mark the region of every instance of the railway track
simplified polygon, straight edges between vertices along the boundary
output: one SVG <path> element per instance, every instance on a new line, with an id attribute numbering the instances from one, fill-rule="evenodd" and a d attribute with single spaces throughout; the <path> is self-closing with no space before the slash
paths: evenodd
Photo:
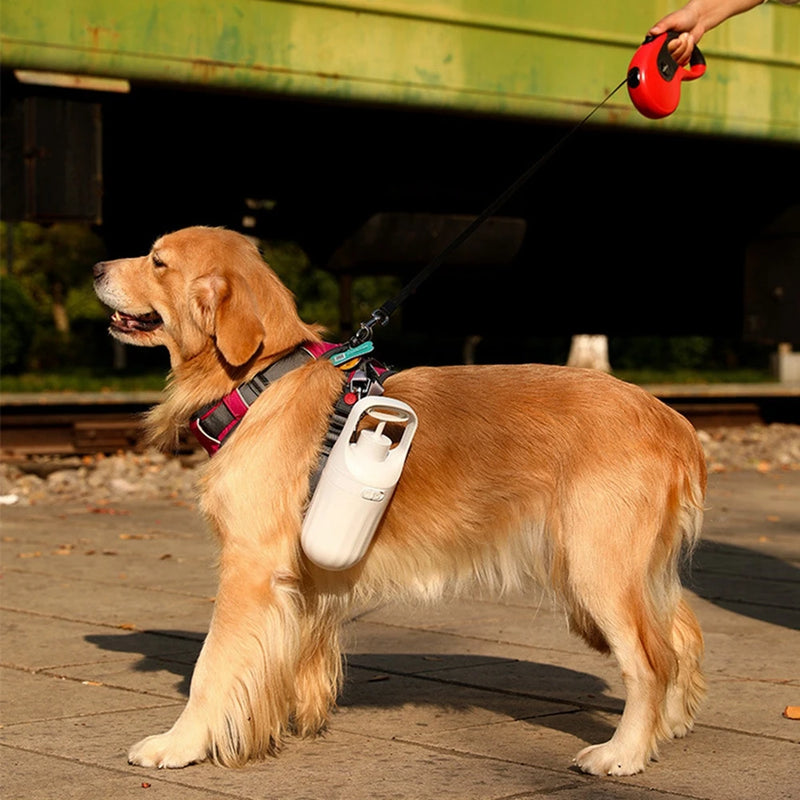
<path id="1" fill-rule="evenodd" d="M 157 392 L 138 393 L 104 393 L 14 394 L 0 395 L 0 459 L 10 461 L 36 456 L 81 455 L 143 449 L 142 415 L 160 398 Z M 775 422 L 800 424 L 800 387 L 777 384 L 719 384 L 705 386 L 663 385 L 643 387 L 688 418 L 698 429 Z M 186 453 L 198 449 L 192 439 L 181 441 L 180 449 Z"/>

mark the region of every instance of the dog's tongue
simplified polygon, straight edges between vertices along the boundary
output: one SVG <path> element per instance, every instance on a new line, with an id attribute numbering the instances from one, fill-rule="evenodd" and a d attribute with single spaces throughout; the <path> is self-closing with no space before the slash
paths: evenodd
<path id="1" fill-rule="evenodd" d="M 161 317 L 155 312 L 150 312 L 146 314 L 138 316 L 130 315 L 119 311 L 115 311 L 111 319 L 112 325 L 119 330 L 136 330 L 149 331 L 161 324 Z"/>

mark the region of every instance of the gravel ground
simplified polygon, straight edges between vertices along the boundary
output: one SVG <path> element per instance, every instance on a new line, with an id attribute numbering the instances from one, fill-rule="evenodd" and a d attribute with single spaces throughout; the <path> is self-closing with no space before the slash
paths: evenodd
<path id="1" fill-rule="evenodd" d="M 21 464 L 0 463 L 0 505 L 24 505 L 75 502 L 101 507 L 113 502 L 159 498 L 190 502 L 194 501 L 196 481 L 200 467 L 206 460 L 204 453 L 189 457 L 173 458 L 151 450 L 143 453 L 126 452 L 111 456 L 96 456 L 31 459 Z M 800 426 L 779 424 L 700 430 L 699 436 L 705 450 L 709 469 L 713 472 L 752 470 L 767 472 L 775 470 L 800 470 Z"/>

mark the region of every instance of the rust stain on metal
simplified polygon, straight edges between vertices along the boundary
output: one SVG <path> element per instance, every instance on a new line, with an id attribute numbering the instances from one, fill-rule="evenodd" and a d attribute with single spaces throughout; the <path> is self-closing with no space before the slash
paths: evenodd
<path id="1" fill-rule="evenodd" d="M 110 39 L 115 41 L 119 40 L 119 33 L 111 28 L 100 26 L 87 26 L 86 29 L 90 39 L 91 45 L 94 49 L 101 49 L 101 41 L 104 39 Z"/>
<path id="2" fill-rule="evenodd" d="M 213 83 L 215 75 L 218 71 L 221 65 L 209 59 L 201 59 L 195 58 L 190 61 L 193 73 L 200 82 L 209 83 Z"/>

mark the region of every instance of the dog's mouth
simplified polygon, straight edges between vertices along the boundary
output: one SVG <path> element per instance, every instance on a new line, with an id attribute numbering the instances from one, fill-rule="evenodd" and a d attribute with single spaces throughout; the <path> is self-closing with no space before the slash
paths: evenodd
<path id="1" fill-rule="evenodd" d="M 158 328 L 162 325 L 163 321 L 160 315 L 154 311 L 139 315 L 133 315 L 118 311 L 115 311 L 111 318 L 111 326 L 112 330 L 122 333 L 150 332 Z"/>

